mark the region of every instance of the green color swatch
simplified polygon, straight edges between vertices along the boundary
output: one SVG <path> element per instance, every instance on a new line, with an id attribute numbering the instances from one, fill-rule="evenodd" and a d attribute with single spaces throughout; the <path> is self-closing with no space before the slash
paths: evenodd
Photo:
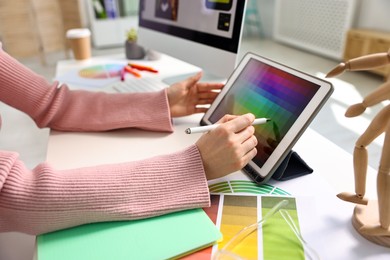
<path id="1" fill-rule="evenodd" d="M 303 246 L 282 216 L 282 215 L 277 212 L 270 218 L 266 222 L 263 226 L 263 253 L 264 259 L 278 259 L 301 260 L 305 259 Z M 271 209 L 275 205 L 282 200 L 288 200 L 288 204 L 284 207 L 288 212 L 299 229 L 299 225 L 297 213 L 295 200 L 294 198 L 278 197 L 262 197 L 262 215 L 265 216 Z"/>

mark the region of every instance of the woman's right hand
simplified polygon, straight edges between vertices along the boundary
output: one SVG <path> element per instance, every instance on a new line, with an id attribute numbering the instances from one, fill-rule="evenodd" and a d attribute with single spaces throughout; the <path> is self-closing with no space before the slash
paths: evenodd
<path id="1" fill-rule="evenodd" d="M 252 124 L 255 118 L 253 114 L 246 114 L 241 116 L 225 115 L 218 123 L 222 124 L 215 129 L 202 135 L 200 139 L 196 143 L 201 155 L 207 179 L 209 180 L 221 177 L 238 170 L 242 169 L 257 153 L 256 147 L 257 143 L 257 139 L 254 135 L 255 130 Z"/>

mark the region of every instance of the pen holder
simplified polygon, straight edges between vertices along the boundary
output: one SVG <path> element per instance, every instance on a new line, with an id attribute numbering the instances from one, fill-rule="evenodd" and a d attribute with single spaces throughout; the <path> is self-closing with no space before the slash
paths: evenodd
<path id="1" fill-rule="evenodd" d="M 305 162 L 295 151 L 291 150 L 287 155 L 278 168 L 271 177 L 276 180 L 281 181 L 292 179 L 301 176 L 312 173 L 313 169 L 306 164 Z"/>

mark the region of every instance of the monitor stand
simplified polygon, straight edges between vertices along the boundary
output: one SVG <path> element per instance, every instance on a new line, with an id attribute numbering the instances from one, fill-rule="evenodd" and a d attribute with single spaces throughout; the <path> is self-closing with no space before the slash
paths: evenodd
<path id="1" fill-rule="evenodd" d="M 162 81 L 167 84 L 171 85 L 175 83 L 183 81 L 192 76 L 198 73 L 194 71 L 194 72 L 182 74 L 175 75 L 163 78 Z M 203 82 L 220 82 L 225 83 L 227 79 L 205 71 L 203 71 L 203 73 L 202 77 L 200 81 Z M 148 49 L 146 52 L 146 57 L 144 57 L 148 60 L 157 60 L 161 58 L 161 54 L 157 51 Z"/>

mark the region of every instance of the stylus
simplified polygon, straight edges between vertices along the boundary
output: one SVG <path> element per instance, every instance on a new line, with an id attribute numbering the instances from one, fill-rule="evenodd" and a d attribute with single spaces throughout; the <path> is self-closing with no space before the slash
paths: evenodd
<path id="1" fill-rule="evenodd" d="M 212 124 L 214 125 L 209 125 L 196 127 L 188 128 L 185 131 L 185 133 L 189 134 L 202 133 L 213 130 L 213 129 L 217 128 L 220 124 Z M 252 125 L 257 125 L 264 124 L 270 121 L 272 119 L 266 118 L 258 118 L 253 121 Z"/>

